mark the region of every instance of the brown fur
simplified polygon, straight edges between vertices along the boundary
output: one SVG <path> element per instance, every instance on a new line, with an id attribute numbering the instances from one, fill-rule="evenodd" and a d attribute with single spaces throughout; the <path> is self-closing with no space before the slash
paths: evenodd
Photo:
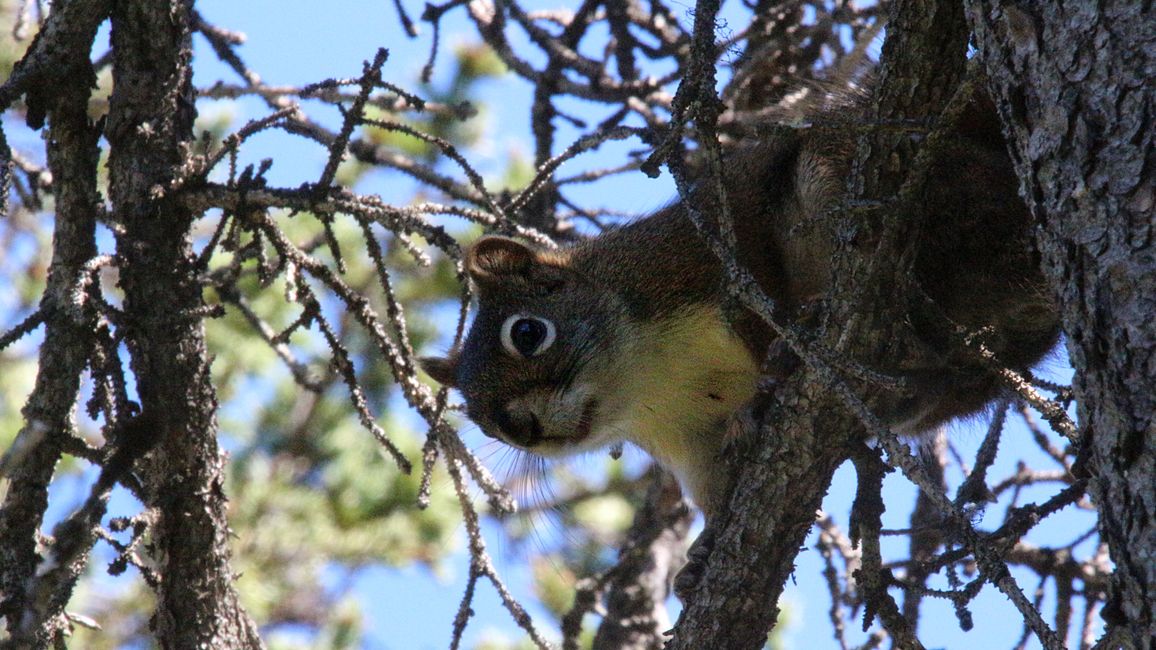
<path id="1" fill-rule="evenodd" d="M 676 331 L 694 346 L 699 330 L 686 337 L 678 324 L 693 315 L 709 354 L 728 359 L 723 367 L 688 378 L 666 377 L 688 399 L 717 398 L 705 377 L 715 377 L 732 388 L 746 362 L 729 357 L 727 335 L 741 341 L 755 367 L 775 338 L 771 329 L 751 314 L 741 314 L 730 322 L 730 335 L 714 332 L 711 317 L 726 305 L 721 265 L 701 241 L 682 206 L 676 203 L 650 216 L 557 252 L 540 251 L 505 238 L 483 238 L 469 253 L 466 267 L 478 290 L 480 309 L 463 347 L 443 359 L 427 359 L 424 365 L 434 379 L 462 390 L 470 416 L 489 434 L 530 450 L 553 454 L 587 448 L 585 436 L 602 430 L 589 425 L 613 391 L 600 393 L 586 384 L 623 381 L 621 390 L 654 391 L 654 381 L 624 382 L 621 374 L 632 372 L 620 357 L 640 354 L 647 369 L 672 367 L 668 351 L 645 357 Z M 1030 245 L 1030 223 L 990 105 L 981 102 L 961 119 L 958 136 L 933 163 L 920 205 L 926 210 L 915 262 L 916 281 L 944 316 L 972 331 L 987 328 L 986 342 L 999 358 L 1015 369 L 1026 370 L 1052 348 L 1059 334 L 1057 316 Z M 839 203 L 849 165 L 851 140 L 825 130 L 801 131 L 730 151 L 725 182 L 737 236 L 739 257 L 786 316 L 827 289 L 833 248 L 827 216 Z M 913 312 L 912 319 L 934 362 L 906 373 L 914 393 L 892 401 L 883 419 L 912 434 L 982 409 L 1000 390 L 997 379 L 944 336 L 944 322 Z M 662 457 L 697 493 L 701 506 L 716 499 L 709 471 L 727 430 L 726 417 L 716 422 L 675 423 L 664 435 L 694 439 L 685 456 L 627 429 L 617 433 Z M 547 319 L 557 326 L 558 341 L 542 355 L 525 359 L 503 348 L 499 328 L 516 312 Z M 728 404 L 720 413 L 738 414 L 741 404 Z M 614 442 L 594 434 L 595 443 Z M 744 393 L 731 389 L 728 400 Z"/>

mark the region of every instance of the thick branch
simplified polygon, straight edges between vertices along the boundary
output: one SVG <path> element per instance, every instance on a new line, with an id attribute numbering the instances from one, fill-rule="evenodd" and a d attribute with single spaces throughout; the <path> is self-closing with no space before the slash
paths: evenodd
<path id="1" fill-rule="evenodd" d="M 36 384 L 23 411 L 24 426 L 5 458 L 5 475 L 10 481 L 0 519 L 0 592 L 4 598 L 0 609 L 14 638 L 35 645 L 48 645 L 52 631 L 40 615 L 24 617 L 26 591 L 40 559 L 36 551 L 36 541 L 48 498 L 47 489 L 61 454 L 61 444 L 74 428 L 73 414 L 83 373 L 91 351 L 95 317 L 93 311 L 73 302 L 73 289 L 80 280 L 85 263 L 96 254 L 95 229 L 99 198 L 96 188 L 99 132 L 88 120 L 86 103 L 95 78 L 87 57 L 101 16 L 99 3 L 89 3 L 83 16 L 67 9 L 82 2 L 74 2 L 53 13 L 36 44 L 55 43 L 54 57 L 34 46 L 17 68 L 26 74 L 43 73 L 44 59 L 55 61 L 53 94 L 50 104 L 41 108 L 49 114 L 48 165 L 53 175 L 56 211 L 52 261 L 40 309 L 45 321 L 45 335 L 40 354 Z M 5 87 L 21 90 L 17 72 Z"/>
<path id="2" fill-rule="evenodd" d="M 126 336 L 143 411 L 156 417 L 159 449 L 140 465 L 146 499 L 161 512 L 154 531 L 154 546 L 161 577 L 154 627 L 161 646 L 177 648 L 212 647 L 261 648 L 256 628 L 238 602 L 229 561 L 229 537 L 222 483 L 222 457 L 216 442 L 216 397 L 211 384 L 201 316 L 202 299 L 189 234 L 193 216 L 176 198 L 161 195 L 185 160 L 194 117 L 190 43 L 191 1 L 125 0 L 116 4 L 112 16 L 112 38 L 115 55 L 114 86 L 108 122 L 110 189 L 117 221 L 125 226 L 117 241 L 127 327 Z"/>
<path id="3" fill-rule="evenodd" d="M 9 77 L 0 88 L 0 109 L 6 109 L 23 94 L 27 94 L 28 121 L 35 128 L 39 128 L 48 109 L 49 95 L 56 92 L 58 82 L 67 82 L 80 63 L 86 64 L 97 26 L 108 17 L 109 4 L 108 0 L 72 0 L 65 2 L 54 2 L 51 13 L 24 56 L 14 67 Z"/>
<path id="4" fill-rule="evenodd" d="M 635 521 L 629 530 L 617 564 L 611 571 L 606 602 L 606 613 L 595 637 L 593 647 L 597 649 L 634 650 L 662 649 L 666 641 L 665 632 L 671 627 L 665 605 L 673 575 L 681 565 L 685 552 L 686 539 L 694 514 L 683 499 L 675 478 L 667 472 L 656 468 L 644 505 L 637 511 Z"/>

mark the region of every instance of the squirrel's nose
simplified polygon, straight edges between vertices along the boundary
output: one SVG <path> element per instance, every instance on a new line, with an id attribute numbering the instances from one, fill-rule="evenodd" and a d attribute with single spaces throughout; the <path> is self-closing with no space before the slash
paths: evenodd
<path id="1" fill-rule="evenodd" d="M 501 438 L 510 443 L 524 447 L 531 447 L 541 442 L 544 436 L 540 421 L 534 413 L 527 411 L 513 411 L 502 408 L 496 410 L 494 420 L 501 432 Z"/>

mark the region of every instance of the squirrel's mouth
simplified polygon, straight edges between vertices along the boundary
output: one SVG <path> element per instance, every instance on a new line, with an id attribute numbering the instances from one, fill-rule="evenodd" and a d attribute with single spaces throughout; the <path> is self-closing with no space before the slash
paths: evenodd
<path id="1" fill-rule="evenodd" d="M 482 427 L 483 433 L 519 448 L 547 456 L 570 453 L 589 446 L 590 439 L 598 429 L 600 401 L 593 396 L 582 400 L 575 399 L 568 405 L 556 402 L 529 404 L 508 404 L 494 409 L 490 417 L 491 425 Z"/>
<path id="2" fill-rule="evenodd" d="M 552 432 L 538 428 L 539 435 L 529 437 L 528 439 L 511 441 L 516 445 L 539 454 L 549 455 L 570 453 L 583 447 L 594 431 L 598 411 L 599 401 L 595 398 L 590 398 L 585 402 L 576 420 L 568 427 L 560 427 Z M 539 422 L 538 418 L 534 417 L 535 423 Z"/>

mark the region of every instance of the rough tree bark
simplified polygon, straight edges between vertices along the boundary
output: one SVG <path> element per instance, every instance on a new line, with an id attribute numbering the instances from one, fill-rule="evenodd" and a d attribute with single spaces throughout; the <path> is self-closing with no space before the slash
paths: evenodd
<path id="1" fill-rule="evenodd" d="M 156 450 L 138 464 L 148 505 L 156 509 L 157 519 L 152 532 L 154 556 L 161 577 L 154 631 L 163 648 L 261 648 L 256 627 L 238 602 L 229 561 L 229 536 L 222 482 L 222 457 L 216 441 L 216 395 L 211 382 L 202 321 L 205 311 L 189 232 L 195 215 L 164 192 L 185 161 L 195 115 L 191 77 L 191 0 L 121 0 L 113 3 L 111 19 L 114 66 L 114 85 L 106 134 L 110 145 L 110 189 L 115 221 L 124 226 L 117 243 L 128 332 L 127 339 L 143 414 L 156 426 Z"/>
<path id="2" fill-rule="evenodd" d="M 1093 496 L 1101 513 L 1100 528 L 1116 566 L 1112 598 L 1103 614 L 1107 622 L 1128 636 L 1136 647 L 1152 647 L 1156 638 L 1156 322 L 1156 226 L 1152 215 L 1156 192 L 1156 127 L 1156 10 L 1148 3 L 1119 0 L 1098 3 L 1006 2 L 995 0 L 967 0 L 968 13 L 981 59 L 994 85 L 1026 199 L 1039 223 L 1038 242 L 1061 305 L 1068 350 L 1077 373 L 1075 387 Z"/>

